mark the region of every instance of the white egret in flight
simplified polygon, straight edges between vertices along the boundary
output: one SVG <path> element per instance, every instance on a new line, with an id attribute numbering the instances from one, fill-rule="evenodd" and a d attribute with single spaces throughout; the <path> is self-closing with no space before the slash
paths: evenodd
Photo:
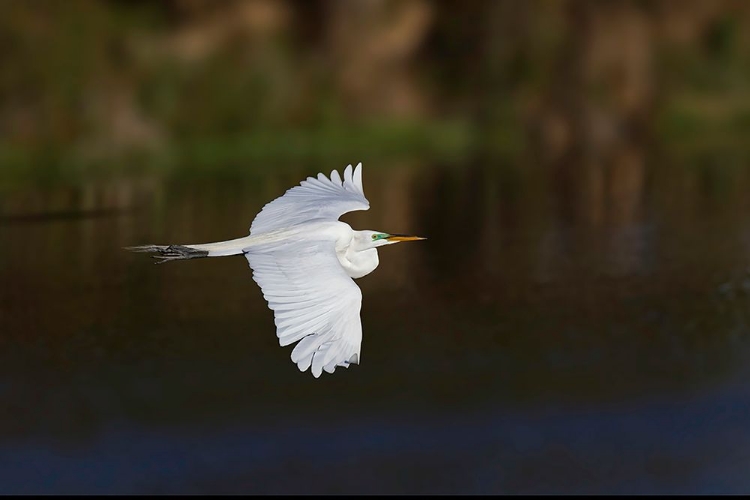
<path id="1" fill-rule="evenodd" d="M 160 262 L 207 257 L 217 257 L 244 254 L 253 270 L 253 278 L 260 287 L 274 315 L 280 346 L 286 346 L 298 342 L 290 355 L 301 371 L 309 369 L 316 378 L 324 371 L 333 373 L 336 367 L 359 363 L 362 335 L 360 315 L 362 293 L 353 280 L 371 273 L 379 264 L 377 247 L 425 238 L 392 234 L 369 230 L 357 231 L 337 219 L 347 212 L 370 209 L 363 191 L 361 162 L 353 170 L 351 164 L 346 167 L 343 180 L 337 171 L 331 171 L 330 179 L 322 174 L 308 178 L 265 206 L 252 222 L 249 236 L 215 243 L 186 245 L 148 245 L 128 248 L 135 251 L 155 253 Z"/>

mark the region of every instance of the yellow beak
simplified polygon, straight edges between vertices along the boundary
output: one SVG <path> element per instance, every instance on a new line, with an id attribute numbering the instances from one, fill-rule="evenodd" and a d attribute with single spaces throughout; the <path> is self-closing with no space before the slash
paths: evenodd
<path id="1" fill-rule="evenodd" d="M 391 235 L 386 238 L 387 241 L 395 242 L 412 241 L 425 240 L 426 238 L 414 236 L 396 235 Z"/>

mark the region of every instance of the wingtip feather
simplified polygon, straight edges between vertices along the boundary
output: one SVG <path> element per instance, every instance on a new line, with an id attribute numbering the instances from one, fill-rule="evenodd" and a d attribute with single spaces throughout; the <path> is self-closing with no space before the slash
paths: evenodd
<path id="1" fill-rule="evenodd" d="M 337 170 L 332 170 L 330 176 L 331 181 L 335 183 L 340 186 L 343 184 L 342 178 Z"/>
<path id="2" fill-rule="evenodd" d="M 354 182 L 357 187 L 359 191 L 363 193 L 362 174 L 362 164 L 360 161 L 354 171 Z"/>

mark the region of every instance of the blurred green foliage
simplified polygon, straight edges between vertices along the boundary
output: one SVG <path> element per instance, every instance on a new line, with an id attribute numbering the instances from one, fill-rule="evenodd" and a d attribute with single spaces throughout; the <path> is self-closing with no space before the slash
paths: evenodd
<path id="1" fill-rule="evenodd" d="M 268 163 L 354 161 L 363 158 L 406 156 L 457 158 L 472 155 L 515 157 L 530 150 L 549 151 L 553 162 L 572 151 L 607 149 L 617 142 L 659 143 L 668 153 L 689 159 L 696 148 L 731 147 L 744 158 L 747 148 L 743 139 L 750 126 L 750 106 L 745 96 L 750 78 L 750 8 L 743 2 L 717 1 L 707 8 L 700 2 L 475 1 L 466 3 L 382 0 L 365 3 L 331 0 L 297 1 L 202 1 L 8 0 L 0 4 L 0 177 L 3 183 L 151 172 L 197 171 L 205 173 L 265 168 Z"/>

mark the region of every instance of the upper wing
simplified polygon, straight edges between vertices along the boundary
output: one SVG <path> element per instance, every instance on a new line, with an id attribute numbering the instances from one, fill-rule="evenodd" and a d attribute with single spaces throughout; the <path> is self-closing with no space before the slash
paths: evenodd
<path id="1" fill-rule="evenodd" d="M 253 271 L 253 278 L 261 288 L 264 296 L 274 313 L 280 345 L 284 346 L 299 341 L 291 353 L 291 358 L 302 372 L 312 366 L 312 373 L 317 379 L 323 370 L 332 374 L 337 366 L 347 367 L 351 363 L 358 364 L 362 335 L 360 315 L 362 294 L 359 288 L 346 273 L 336 257 L 334 241 L 302 241 L 289 245 L 265 245 L 261 248 L 256 247 L 245 255 Z"/>
<path id="2" fill-rule="evenodd" d="M 291 188 L 282 196 L 267 204 L 255 218 L 250 229 L 252 235 L 288 227 L 315 219 L 336 220 L 345 213 L 356 210 L 369 210 L 369 203 L 364 194 L 362 184 L 362 166 L 360 162 L 352 172 L 352 165 L 346 166 L 343 182 L 337 170 L 332 171 L 330 179 L 321 173 L 315 178 L 309 177 L 298 186 Z"/>

